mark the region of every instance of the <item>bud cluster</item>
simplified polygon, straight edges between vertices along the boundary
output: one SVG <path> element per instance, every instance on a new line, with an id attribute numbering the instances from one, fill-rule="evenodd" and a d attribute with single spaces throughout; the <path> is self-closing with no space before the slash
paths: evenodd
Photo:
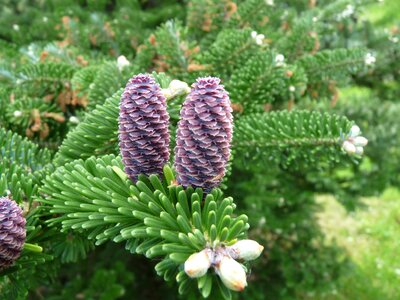
<path id="1" fill-rule="evenodd" d="M 375 64 L 376 62 L 376 57 L 371 53 L 367 53 L 364 58 L 365 65 L 370 66 Z"/>
<path id="2" fill-rule="evenodd" d="M 360 135 L 361 132 L 359 127 L 357 125 L 353 125 L 347 137 L 343 142 L 342 146 L 343 150 L 349 154 L 353 155 L 354 154 L 358 155 L 362 155 L 364 151 L 363 148 L 367 145 L 368 141 L 365 137 L 361 136 Z"/>
<path id="3" fill-rule="evenodd" d="M 251 34 L 251 38 L 255 41 L 257 45 L 262 45 L 265 38 L 265 35 L 263 34 L 258 34 L 256 31 L 252 31 Z"/>
<path id="4" fill-rule="evenodd" d="M 192 278 L 196 278 L 201 277 L 206 274 L 209 268 L 213 267 L 216 273 L 227 288 L 236 291 L 242 291 L 247 285 L 246 276 L 246 272 L 243 266 L 236 260 L 241 260 L 248 261 L 253 260 L 259 257 L 264 248 L 263 246 L 252 240 L 241 240 L 230 246 L 219 246 L 212 249 L 208 247 L 199 252 L 193 254 L 185 261 L 184 268 L 187 275 Z"/>

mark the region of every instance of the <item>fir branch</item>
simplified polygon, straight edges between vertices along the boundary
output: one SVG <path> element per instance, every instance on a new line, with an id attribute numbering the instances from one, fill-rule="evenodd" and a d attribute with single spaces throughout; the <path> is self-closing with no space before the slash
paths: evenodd
<path id="1" fill-rule="evenodd" d="M 255 160 L 265 156 L 276 161 L 282 161 L 287 166 L 297 161 L 301 157 L 304 163 L 318 159 L 320 161 L 335 161 L 344 154 L 341 150 L 341 135 L 349 131 L 352 123 L 344 117 L 324 113 L 305 111 L 280 111 L 261 114 L 256 114 L 242 117 L 235 125 L 234 148 L 246 158 L 252 157 Z"/>
<path id="2" fill-rule="evenodd" d="M 51 155 L 49 151 L 45 149 L 41 149 L 35 144 L 20 136 L 19 135 L 3 129 L 0 129 L 0 139 L 1 159 L 8 159 L 13 165 L 17 165 L 22 168 L 27 168 L 30 172 L 34 172 L 43 169 L 46 164 L 50 162 Z"/>
<path id="3" fill-rule="evenodd" d="M 53 83 L 65 85 L 65 84 L 70 82 L 71 79 L 74 72 L 74 68 L 70 65 L 61 63 L 41 63 L 29 65 L 23 68 L 18 74 L 17 83 L 20 84 L 42 84 L 43 82 L 47 84 Z"/>
<path id="4" fill-rule="evenodd" d="M 213 70 L 217 74 L 221 74 L 222 77 L 228 76 L 237 68 L 243 66 L 248 59 L 255 53 L 258 46 L 251 37 L 251 30 L 249 29 L 238 30 L 230 29 L 225 29 L 220 32 L 217 37 L 215 42 L 210 47 L 199 59 L 202 64 L 207 65 L 211 65 Z"/>
<path id="5" fill-rule="evenodd" d="M 183 50 L 183 46 L 182 35 L 184 34 L 182 25 L 180 22 L 172 21 L 167 21 L 164 25 L 157 30 L 155 34 L 156 42 L 156 47 L 158 54 L 165 58 L 165 62 L 169 65 L 166 67 L 173 69 L 169 71 L 174 72 L 174 69 L 177 68 L 184 72 L 187 70 L 188 63 L 187 59 Z"/>
<path id="6" fill-rule="evenodd" d="M 118 137 L 118 118 L 119 112 L 118 110 L 120 98 L 122 91 L 122 89 L 115 93 L 112 97 L 108 98 L 103 105 L 98 105 L 95 110 L 87 114 L 85 120 L 76 127 L 73 131 L 69 132 L 67 136 L 64 140 L 55 158 L 55 164 L 60 165 L 72 160 L 79 158 L 87 158 L 93 155 L 98 155 L 116 152 Z"/>
<path id="7" fill-rule="evenodd" d="M 87 234 L 89 239 L 96 239 L 98 244 L 110 239 L 116 242 L 127 241 L 127 248 L 132 252 L 143 254 L 148 258 L 161 257 L 165 258 L 155 267 L 159 275 L 174 273 L 180 286 L 179 293 L 189 292 L 192 281 L 184 271 L 178 271 L 179 266 L 192 254 L 208 246 L 212 248 L 230 244 L 244 235 L 249 226 L 245 215 L 234 217 L 231 212 L 236 208 L 232 198 L 223 198 L 222 191 L 215 189 L 205 196 L 201 189 L 194 190 L 190 188 L 184 190 L 182 186 L 173 185 L 175 178 L 173 172 L 167 165 L 164 169 L 164 175 L 162 181 L 156 174 L 149 177 L 141 175 L 134 186 L 123 172 L 121 158 L 111 155 L 96 159 L 92 157 L 85 161 L 78 160 L 59 168 L 45 179 L 41 192 L 45 197 L 39 200 L 46 206 L 50 214 L 59 214 L 56 218 L 48 219 L 50 224 L 61 224 L 64 231 L 70 229 Z M 199 289 L 207 296 L 211 293 L 211 286 L 204 287 L 200 284 Z M 207 274 L 211 281 L 215 282 L 215 275 Z M 222 288 L 216 283 L 216 292 Z"/>
<path id="8" fill-rule="evenodd" d="M 40 181 L 45 171 L 51 160 L 51 153 L 46 149 L 41 149 L 35 144 L 10 131 L 0 129 L 0 196 L 11 194 L 12 198 L 19 203 L 26 201 L 29 206 L 37 192 Z"/>
<path id="9" fill-rule="evenodd" d="M 302 69 L 295 66 L 289 65 L 282 67 L 276 65 L 274 59 L 275 55 L 269 51 L 263 51 L 258 53 L 251 58 L 241 67 L 236 70 L 232 75 L 230 79 L 227 83 L 227 89 L 230 93 L 234 103 L 238 103 L 243 106 L 244 113 L 247 114 L 254 112 L 259 112 L 263 110 L 263 105 L 276 102 L 286 102 L 294 98 L 294 93 L 290 92 L 289 87 L 293 85 L 298 91 L 305 90 L 307 79 Z"/>
<path id="10" fill-rule="evenodd" d="M 332 79 L 337 81 L 344 78 L 358 69 L 364 65 L 364 59 L 365 51 L 361 49 L 337 49 L 333 50 L 324 50 L 314 55 L 304 56 L 295 63 L 304 69 L 311 84 L 321 81 L 326 81 L 327 78 Z"/>
<path id="11" fill-rule="evenodd" d="M 126 78 L 121 73 L 117 66 L 115 62 L 107 62 L 99 68 L 97 73 L 94 78 L 93 82 L 89 86 L 89 91 L 88 95 L 89 103 L 89 109 L 95 108 L 97 104 L 103 104 L 105 100 L 113 95 L 117 91 L 122 88 Z"/>
<path id="12" fill-rule="evenodd" d="M 249 23 L 252 24 L 256 23 L 255 19 L 257 20 L 260 16 L 264 17 L 269 15 L 269 13 L 271 10 L 268 6 L 265 0 L 251 0 L 247 1 L 243 1 L 239 6 L 236 13 L 232 18 L 228 24 L 228 27 L 235 27 L 242 28 L 247 27 Z"/>

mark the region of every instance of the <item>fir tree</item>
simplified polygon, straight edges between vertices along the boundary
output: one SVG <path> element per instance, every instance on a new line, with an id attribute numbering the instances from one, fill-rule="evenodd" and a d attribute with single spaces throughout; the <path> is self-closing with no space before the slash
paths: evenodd
<path id="1" fill-rule="evenodd" d="M 89 299 L 128 299 L 134 296 L 195 299 L 201 298 L 291 299 L 297 295 L 330 287 L 344 265 L 340 260 L 344 253 L 337 247 L 327 245 L 313 213 L 317 206 L 315 198 L 318 193 L 333 193 L 350 210 L 357 206 L 357 199 L 383 191 L 387 185 L 399 185 L 399 114 L 399 28 L 386 31 L 361 20 L 362 10 L 370 1 L 267 1 L 263 0 L 119 1 L 5 1 L 0 10 L 0 252 L 0 299 L 26 299 L 38 292 L 43 299 L 68 299 L 79 296 Z M 347 87 L 363 88 L 364 94 L 340 94 Z M 344 168 L 352 174 L 348 177 L 338 176 Z M 63 288 L 61 278 L 65 278 L 72 283 Z M 168 285 L 150 272 L 152 268 Z M 160 285 L 160 291 L 152 291 L 155 284 Z"/>

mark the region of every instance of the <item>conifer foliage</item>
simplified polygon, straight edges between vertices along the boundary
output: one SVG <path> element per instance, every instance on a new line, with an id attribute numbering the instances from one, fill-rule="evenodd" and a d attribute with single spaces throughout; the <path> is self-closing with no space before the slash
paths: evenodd
<path id="1" fill-rule="evenodd" d="M 357 205 L 357 198 L 383 190 L 388 184 L 398 184 L 399 151 L 396 147 L 399 105 L 394 101 L 398 93 L 399 31 L 373 30 L 357 16 L 366 1 L 267 1 L 263 0 L 117 1 L 5 1 L 0 11 L 0 299 L 26 299 L 35 295 L 42 299 L 82 298 L 107 300 L 141 298 L 194 299 L 291 299 L 331 288 L 342 267 L 343 252 L 336 246 L 326 244 L 315 217 L 317 193 L 333 193 L 349 210 Z M 368 91 L 359 100 L 355 94 L 343 92 L 349 87 Z"/>

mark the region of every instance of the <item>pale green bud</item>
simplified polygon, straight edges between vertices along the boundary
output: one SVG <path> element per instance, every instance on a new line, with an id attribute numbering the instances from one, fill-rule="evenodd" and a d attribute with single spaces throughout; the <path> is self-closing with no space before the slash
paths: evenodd
<path id="1" fill-rule="evenodd" d="M 246 275 L 245 271 L 241 264 L 229 256 L 224 256 L 217 267 L 217 272 L 225 286 L 230 289 L 236 291 L 243 291 L 246 286 L 247 286 Z"/>
<path id="2" fill-rule="evenodd" d="M 368 140 L 364 137 L 360 136 L 358 136 L 353 139 L 353 144 L 357 147 L 361 146 L 362 147 L 366 146 L 368 144 Z"/>
<path id="3" fill-rule="evenodd" d="M 356 148 L 354 144 L 348 141 L 344 141 L 342 147 L 346 153 L 347 152 L 349 154 L 354 154 L 356 152 Z"/>
<path id="4" fill-rule="evenodd" d="M 186 260 L 184 265 L 184 269 L 186 273 L 189 277 L 194 278 L 200 277 L 206 274 L 211 265 L 211 252 L 209 249 L 205 249 L 201 251 L 193 254 Z"/>
<path id="5" fill-rule="evenodd" d="M 361 131 L 359 127 L 357 125 L 353 125 L 350 130 L 349 136 L 351 137 L 355 137 L 359 135 Z"/>
<path id="6" fill-rule="evenodd" d="M 235 243 L 235 244 L 228 248 L 230 253 L 233 258 L 247 260 L 247 261 L 252 260 L 253 260 L 259 257 L 264 248 L 264 247 L 254 240 L 247 239 L 245 240 L 241 240 Z"/>

